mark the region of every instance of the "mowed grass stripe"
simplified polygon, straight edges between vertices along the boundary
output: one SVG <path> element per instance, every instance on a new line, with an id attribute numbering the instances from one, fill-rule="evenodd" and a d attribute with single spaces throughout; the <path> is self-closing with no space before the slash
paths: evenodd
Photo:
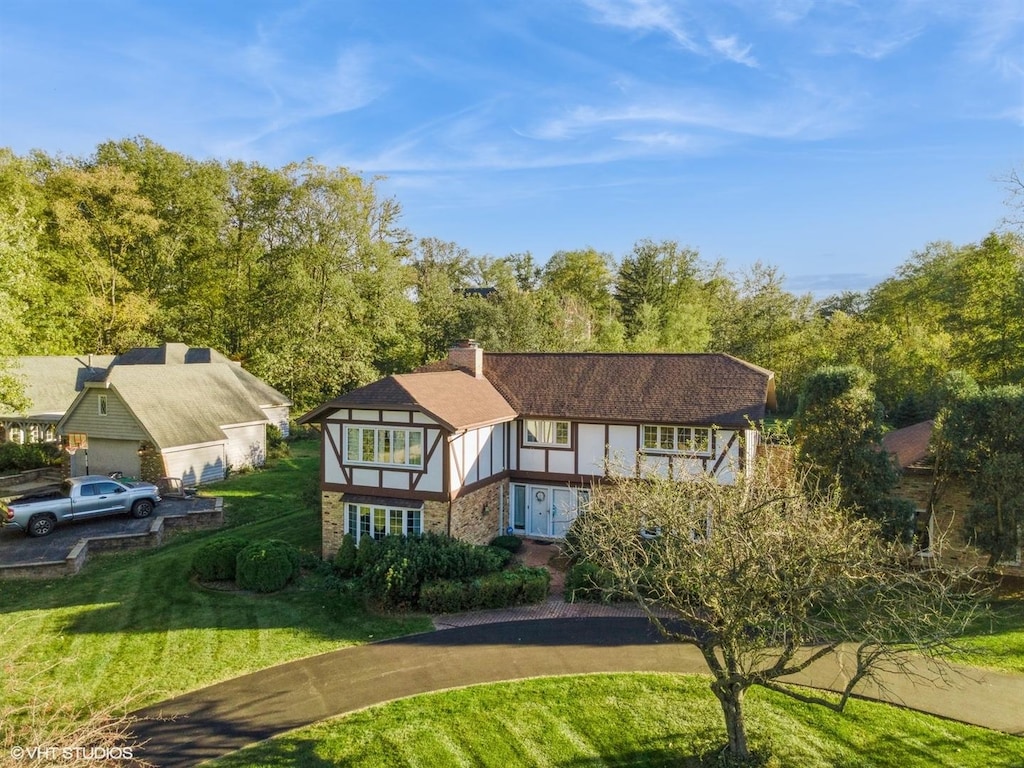
<path id="1" fill-rule="evenodd" d="M 292 445 L 294 456 L 265 471 L 241 475 L 205 490 L 225 497 L 226 529 L 173 534 L 160 549 L 94 555 L 79 576 L 43 581 L 0 583 L 0 621 L 4 642 L 0 655 L 0 698 L 11 701 L 51 700 L 83 710 L 115 705 L 125 711 L 268 666 L 350 645 L 430 628 L 427 618 L 377 617 L 335 591 L 293 587 L 274 595 L 208 591 L 188 579 L 192 556 L 202 543 L 216 536 L 230 535 L 252 540 L 280 537 L 317 554 L 320 540 L 318 494 L 308 492 L 318 485 L 318 445 L 311 441 Z"/>
<path id="2" fill-rule="evenodd" d="M 550 678 L 474 687 L 414 697 L 316 725 L 217 760 L 216 768 L 343 765 L 358 768 L 404 765 L 456 765 L 469 754 L 477 765 L 488 767 L 566 765 L 694 766 L 720 752 L 725 740 L 724 724 L 706 677 L 641 674 Z M 777 764 L 817 768 L 868 766 L 875 768 L 1018 768 L 1024 764 L 1024 740 L 873 702 L 851 701 L 845 715 L 800 703 L 776 693 L 754 690 L 747 698 L 747 723 L 752 749 L 774 755 Z M 425 724 L 426 730 L 403 727 L 411 721 Z"/>

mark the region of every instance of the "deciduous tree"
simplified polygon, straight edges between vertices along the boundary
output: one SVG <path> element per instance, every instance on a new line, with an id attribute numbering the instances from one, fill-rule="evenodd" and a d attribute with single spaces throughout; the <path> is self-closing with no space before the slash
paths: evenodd
<path id="1" fill-rule="evenodd" d="M 735 758 L 749 757 L 744 717 L 744 696 L 751 686 L 761 686 L 803 701 L 841 711 L 859 684 L 869 677 L 884 687 L 886 679 L 875 672 L 900 673 L 911 656 L 918 653 L 935 660 L 934 675 L 942 674 L 941 657 L 975 612 L 976 597 L 958 592 L 938 574 L 907 568 L 902 547 L 880 537 L 874 522 L 848 514 L 835 494 L 809 495 L 804 484 L 766 459 L 732 485 L 723 485 L 707 474 L 686 482 L 628 477 L 596 487 L 586 508 L 569 533 L 576 555 L 606 570 L 603 589 L 609 596 L 636 602 L 665 639 L 698 647 L 712 676 L 711 688 L 723 708 L 729 751 Z M 846 674 L 837 700 L 792 686 L 786 679 L 824 659 L 839 656 Z"/>

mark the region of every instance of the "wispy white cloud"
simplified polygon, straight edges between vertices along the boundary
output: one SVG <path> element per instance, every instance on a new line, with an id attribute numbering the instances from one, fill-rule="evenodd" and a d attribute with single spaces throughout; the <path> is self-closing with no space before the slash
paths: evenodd
<path id="1" fill-rule="evenodd" d="M 751 67 L 758 67 L 758 62 L 750 53 L 752 45 L 742 45 L 736 36 L 732 35 L 727 37 L 710 37 L 709 39 L 712 46 L 715 50 L 726 58 L 736 63 Z"/>
<path id="2" fill-rule="evenodd" d="M 659 0 L 588 0 L 583 0 L 584 4 L 591 8 L 597 15 L 601 23 L 641 32 L 660 32 L 667 35 L 683 48 L 692 52 L 699 53 L 701 49 L 677 18 L 676 13 L 670 5 Z"/>
<path id="3" fill-rule="evenodd" d="M 790 93 L 776 101 L 743 102 L 736 104 L 697 92 L 675 91 L 657 91 L 640 100 L 607 107 L 579 106 L 553 118 L 540 121 L 529 134 L 536 138 L 555 141 L 571 139 L 617 126 L 687 126 L 725 133 L 767 138 L 803 139 L 812 140 L 834 135 L 849 128 L 848 107 L 845 96 L 837 94 Z"/>
<path id="4" fill-rule="evenodd" d="M 719 56 L 729 61 L 749 67 L 757 67 L 757 60 L 750 54 L 753 45 L 740 43 L 737 35 L 718 35 L 703 32 L 696 18 L 690 19 L 689 24 L 683 24 L 674 6 L 662 0 L 592 0 L 581 1 L 595 13 L 599 23 L 637 32 L 663 33 L 686 51 L 702 56 Z"/>

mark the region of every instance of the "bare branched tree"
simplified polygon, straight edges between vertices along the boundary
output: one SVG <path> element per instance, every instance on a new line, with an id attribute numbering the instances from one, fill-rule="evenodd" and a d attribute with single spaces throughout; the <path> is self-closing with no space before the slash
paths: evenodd
<path id="1" fill-rule="evenodd" d="M 743 716 L 744 693 L 754 684 L 841 712 L 856 686 L 868 677 L 884 688 L 885 679 L 872 673 L 911 673 L 910 659 L 932 658 L 936 675 L 943 674 L 942 658 L 979 608 L 978 592 L 967 577 L 909 567 L 903 548 L 880 537 L 876 523 L 844 512 L 835 496 L 809 497 L 789 466 L 773 468 L 767 458 L 731 486 L 704 475 L 682 483 L 659 477 L 621 479 L 596 486 L 584 513 L 577 519 L 568 539 L 574 555 L 607 570 L 600 586 L 611 596 L 636 601 L 664 638 L 698 647 L 713 677 L 712 689 L 724 712 L 730 755 L 744 759 L 750 756 Z M 845 687 L 836 699 L 790 685 L 785 679 L 830 656 L 849 653 L 853 660 Z"/>
<path id="2" fill-rule="evenodd" d="M 121 700 L 93 708 L 86 708 L 69 702 L 61 690 L 57 670 L 71 670 L 76 662 L 72 657 L 56 664 L 20 658 L 14 649 L 0 650 L 0 768 L 59 765 L 63 767 L 144 766 L 149 764 L 140 760 L 130 732 L 132 718 L 123 714 L 137 707 L 137 697 L 130 695 Z M 19 673 L 13 674 L 16 664 Z"/>

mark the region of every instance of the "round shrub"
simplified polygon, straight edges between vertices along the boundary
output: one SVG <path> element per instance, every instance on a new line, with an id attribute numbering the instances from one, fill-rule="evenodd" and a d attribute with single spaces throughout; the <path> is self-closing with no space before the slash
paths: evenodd
<path id="1" fill-rule="evenodd" d="M 517 553 L 521 548 L 523 544 L 523 540 L 517 536 L 509 535 L 499 535 L 490 542 L 490 546 L 504 549 L 513 554 Z"/>
<path id="2" fill-rule="evenodd" d="M 238 553 L 247 546 L 248 542 L 236 537 L 218 537 L 210 540 L 201 545 L 194 554 L 191 565 L 191 572 L 200 579 L 210 581 L 225 581 L 234 580 L 236 575 L 236 561 Z"/>
<path id="3" fill-rule="evenodd" d="M 354 575 L 356 571 L 357 559 L 358 552 L 354 536 L 350 533 L 344 536 L 340 547 L 334 559 L 334 568 L 338 575 L 342 577 L 349 577 Z"/>
<path id="4" fill-rule="evenodd" d="M 292 566 L 293 575 L 297 575 L 301 567 L 302 557 L 300 552 L 297 547 L 290 543 L 283 540 L 275 539 L 270 539 L 260 542 L 265 546 L 269 548 L 277 548 L 284 552 Z"/>
<path id="5" fill-rule="evenodd" d="M 241 588 L 263 593 L 281 590 L 297 572 L 297 551 L 295 557 L 290 556 L 288 549 L 291 545 L 279 546 L 284 542 L 260 541 L 248 545 L 238 553 L 236 561 L 236 583 Z"/>

